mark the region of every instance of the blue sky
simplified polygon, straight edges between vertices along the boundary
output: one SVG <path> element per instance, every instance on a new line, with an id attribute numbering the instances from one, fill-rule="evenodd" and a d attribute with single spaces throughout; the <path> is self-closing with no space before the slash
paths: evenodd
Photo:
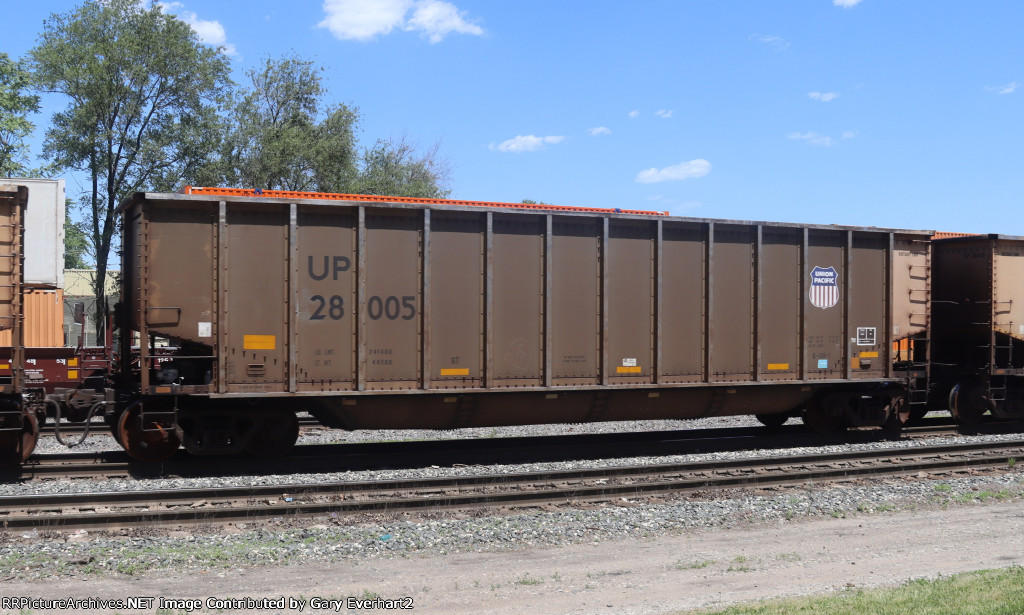
<path id="1" fill-rule="evenodd" d="M 453 169 L 452 198 L 500 201 L 538 200 L 567 205 L 661 210 L 684 216 L 1024 234 L 1024 120 L 1024 3 L 1013 1 L 970 3 L 949 1 L 807 0 L 787 2 L 655 1 L 316 0 L 189 0 L 164 4 L 192 25 L 206 42 L 226 46 L 238 80 L 262 58 L 279 56 L 292 50 L 325 66 L 330 100 L 347 102 L 361 109 L 361 144 L 404 134 L 426 148 L 438 140 Z M 76 1 L 50 0 L 43 2 L 6 2 L 2 50 L 17 58 L 32 47 L 47 15 L 74 9 Z M 39 133 L 63 101 L 47 99 Z"/>

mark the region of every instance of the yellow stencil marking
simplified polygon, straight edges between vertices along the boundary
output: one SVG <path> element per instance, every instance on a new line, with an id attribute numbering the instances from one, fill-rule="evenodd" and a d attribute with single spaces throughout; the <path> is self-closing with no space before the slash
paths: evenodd
<path id="1" fill-rule="evenodd" d="M 616 369 L 617 373 L 638 373 L 636 374 L 642 373 L 642 366 L 618 366 Z"/>
<path id="2" fill-rule="evenodd" d="M 441 376 L 469 376 L 469 368 L 443 368 L 439 371 Z"/>
<path id="3" fill-rule="evenodd" d="M 272 350 L 276 349 L 276 336 L 272 335 L 243 335 L 243 349 L 248 350 Z"/>
<path id="4" fill-rule="evenodd" d="M 860 358 L 877 358 L 878 356 L 878 352 L 876 351 L 872 351 L 868 352 L 862 352 L 859 354 Z"/>
<path id="5" fill-rule="evenodd" d="M 790 368 L 789 363 L 770 363 L 766 366 L 768 370 L 789 370 Z"/>

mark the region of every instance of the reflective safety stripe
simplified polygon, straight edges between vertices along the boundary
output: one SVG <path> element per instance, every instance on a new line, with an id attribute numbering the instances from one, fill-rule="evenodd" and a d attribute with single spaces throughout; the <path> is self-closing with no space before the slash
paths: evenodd
<path id="1" fill-rule="evenodd" d="M 276 336 L 272 335 L 244 335 L 243 340 L 243 349 L 248 350 L 272 350 L 276 349 Z"/>

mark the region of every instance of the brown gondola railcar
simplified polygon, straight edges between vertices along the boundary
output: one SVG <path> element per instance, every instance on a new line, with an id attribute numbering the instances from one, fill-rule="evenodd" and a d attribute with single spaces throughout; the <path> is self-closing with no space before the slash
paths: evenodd
<path id="1" fill-rule="evenodd" d="M 1024 418 L 1024 237 L 990 234 L 937 239 L 933 241 L 934 260 L 933 329 L 933 407 L 946 407 L 961 423 L 974 424 L 988 411 L 1000 418 Z"/>
<path id="2" fill-rule="evenodd" d="M 757 414 L 768 422 L 802 411 L 811 426 L 824 431 L 842 425 L 895 425 L 907 412 L 905 385 L 927 375 L 909 340 L 928 337 L 928 232 L 683 218 L 632 212 L 373 197 L 192 188 L 189 194 L 138 194 L 123 206 L 123 331 L 136 331 L 143 339 L 140 374 L 122 373 L 122 383 L 138 381 L 138 395 L 122 395 L 119 438 L 133 456 L 154 460 L 177 448 L 179 436 L 194 454 L 249 450 L 270 455 L 289 449 L 297 431 L 294 412 L 306 409 L 328 425 L 347 428 L 439 428 Z M 157 370 L 146 341 L 155 336 L 172 337 L 180 355 Z"/>

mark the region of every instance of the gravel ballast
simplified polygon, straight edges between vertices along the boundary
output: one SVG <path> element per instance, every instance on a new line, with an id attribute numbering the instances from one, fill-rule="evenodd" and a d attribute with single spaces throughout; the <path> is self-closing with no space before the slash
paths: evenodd
<path id="1" fill-rule="evenodd" d="M 330 516 L 309 521 L 279 519 L 257 525 L 123 532 L 59 532 L 43 529 L 4 534 L 0 543 L 0 570 L 22 579 L 141 575 L 151 571 L 230 570 L 274 565 L 513 550 L 684 534 L 700 530 L 795 522 L 804 519 L 838 518 L 1019 499 L 1024 491 L 1024 475 L 1016 465 L 1006 472 L 959 478 L 907 480 L 899 479 L 754 491 L 733 491 L 641 500 L 632 500 L 466 514 L 371 515 L 355 517 Z M 637 458 L 597 461 L 351 472 L 285 476 L 42 481 L 0 486 L 0 494 L 13 495 L 44 493 L 162 489 L 481 474 L 603 465 L 644 464 L 791 455 L 850 449 L 906 448 L 934 444 L 952 444 L 966 439 L 957 437 L 895 442 L 865 443 L 833 447 Z M 524 436 L 566 431 L 566 425 L 486 430 L 484 435 Z M 302 436 L 308 443 L 360 436 L 341 432 L 315 432 Z M 573 425 L 574 433 L 622 430 L 622 424 Z M 680 429 L 680 421 L 631 424 L 632 429 Z M 725 426 L 747 426 L 752 418 L 726 418 Z M 720 420 L 683 423 L 688 427 L 724 426 Z M 1015 435 L 970 437 L 971 441 L 1003 441 Z M 373 433 L 373 439 L 385 439 L 393 434 Z"/>

